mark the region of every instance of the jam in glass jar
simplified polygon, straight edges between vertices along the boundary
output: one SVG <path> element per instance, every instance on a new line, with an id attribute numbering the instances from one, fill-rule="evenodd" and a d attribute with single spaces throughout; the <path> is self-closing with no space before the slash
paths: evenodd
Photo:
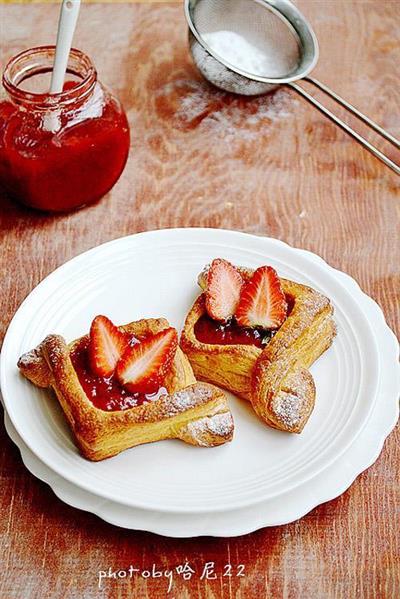
<path id="1" fill-rule="evenodd" d="M 47 94 L 54 58 L 55 46 L 45 46 L 27 50 L 12 58 L 6 67 L 3 76 L 3 86 L 7 96 L 0 101 L 0 186 L 14 199 L 36 209 L 54 212 L 68 211 L 96 201 L 109 191 L 121 175 L 127 159 L 129 148 L 129 127 L 125 113 L 120 103 L 98 80 L 96 71 L 90 59 L 79 50 L 71 49 L 63 92 L 56 94 Z"/>

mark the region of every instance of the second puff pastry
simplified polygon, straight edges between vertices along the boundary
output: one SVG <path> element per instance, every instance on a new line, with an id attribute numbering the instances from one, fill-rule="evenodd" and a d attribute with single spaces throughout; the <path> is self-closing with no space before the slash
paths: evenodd
<path id="1" fill-rule="evenodd" d="M 181 346 L 191 362 L 196 377 L 220 386 L 249 401 L 258 415 L 267 425 L 283 431 L 298 433 L 302 431 L 314 407 L 316 391 L 313 378 L 308 369 L 319 356 L 330 347 L 336 333 L 336 327 L 332 317 L 333 309 L 329 299 L 311 288 L 293 281 L 281 278 L 280 283 L 289 308 L 288 316 L 272 338 L 263 349 L 252 345 L 221 345 L 201 342 L 195 335 L 195 325 L 206 312 L 206 300 L 204 292 L 198 297 L 187 316 L 181 338 Z M 199 277 L 199 285 L 204 291 L 207 287 L 207 269 Z M 237 268 L 245 281 L 251 277 L 254 271 L 250 269 Z"/>

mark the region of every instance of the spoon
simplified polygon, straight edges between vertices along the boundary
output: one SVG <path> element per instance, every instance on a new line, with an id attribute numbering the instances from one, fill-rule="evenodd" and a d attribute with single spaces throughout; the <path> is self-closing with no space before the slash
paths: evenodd
<path id="1" fill-rule="evenodd" d="M 61 7 L 58 25 L 58 29 L 56 46 L 54 62 L 50 87 L 50 94 L 54 94 L 62 92 L 73 37 L 75 30 L 80 8 L 81 0 L 63 0 Z"/>

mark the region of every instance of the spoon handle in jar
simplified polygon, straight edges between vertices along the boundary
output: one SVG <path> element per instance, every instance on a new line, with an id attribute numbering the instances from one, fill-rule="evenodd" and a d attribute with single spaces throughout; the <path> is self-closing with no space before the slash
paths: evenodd
<path id="1" fill-rule="evenodd" d="M 51 80 L 50 89 L 50 94 L 59 93 L 63 90 L 64 81 L 71 47 L 80 8 L 81 0 L 63 0 L 61 7 L 59 20 L 55 56 Z"/>

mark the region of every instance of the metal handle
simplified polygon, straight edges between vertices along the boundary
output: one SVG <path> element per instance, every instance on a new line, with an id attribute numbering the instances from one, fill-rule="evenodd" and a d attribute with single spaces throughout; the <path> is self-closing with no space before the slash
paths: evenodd
<path id="1" fill-rule="evenodd" d="M 332 98 L 348 110 L 358 118 L 373 129 L 398 148 L 400 148 L 400 141 L 393 136 L 348 102 L 324 84 L 314 78 L 309 77 L 305 77 L 304 80 L 310 82 Z"/>
<path id="2" fill-rule="evenodd" d="M 400 166 L 392 161 L 392 160 L 358 133 L 351 127 L 334 114 L 300 86 L 296 83 L 289 83 L 287 84 L 312 104 L 321 112 L 340 127 L 343 130 L 349 134 L 359 143 L 390 168 L 397 174 L 400 175 Z M 400 148 L 400 141 L 391 135 L 358 110 L 353 106 L 323 84 L 316 80 L 311 78 L 304 79 L 313 84 L 336 101 L 343 106 L 350 112 L 373 129 L 398 148 Z"/>

